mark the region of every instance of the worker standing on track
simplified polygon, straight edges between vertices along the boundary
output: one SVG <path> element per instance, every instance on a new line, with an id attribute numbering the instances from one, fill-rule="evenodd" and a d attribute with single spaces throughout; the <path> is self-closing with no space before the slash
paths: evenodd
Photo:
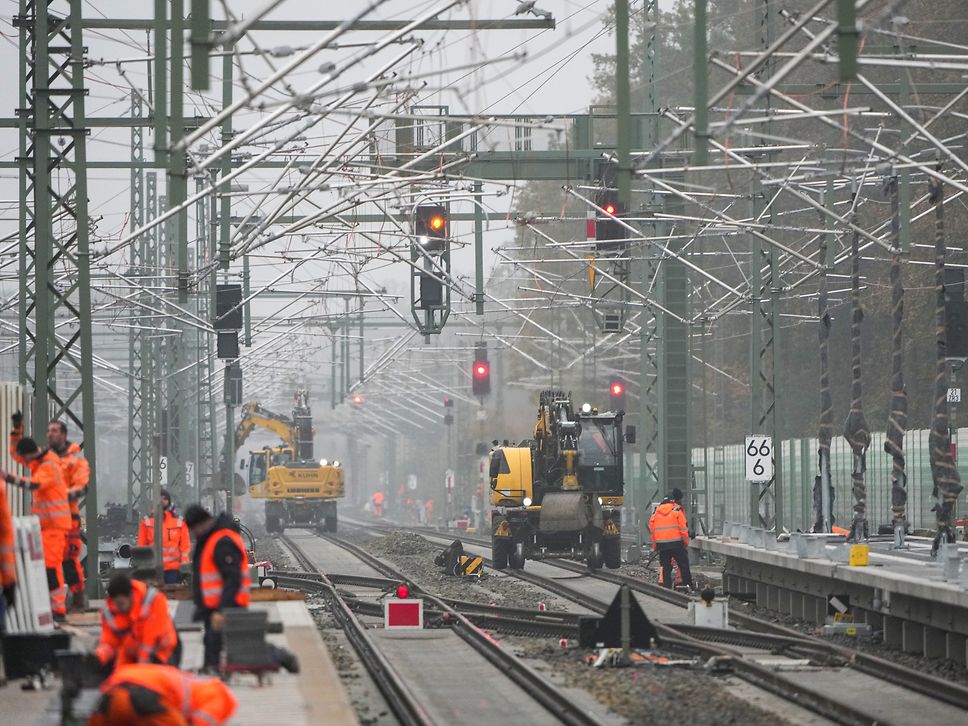
<path id="1" fill-rule="evenodd" d="M 66 424 L 61 421 L 51 421 L 47 429 L 47 445 L 60 459 L 64 481 L 67 487 L 71 517 L 71 529 L 67 535 L 63 567 L 65 582 L 72 595 L 71 611 L 86 611 L 85 579 L 81 560 L 82 543 L 80 507 L 80 499 L 86 494 L 90 478 L 90 466 L 81 452 L 81 445 L 67 440 L 68 429 Z"/>
<path id="2" fill-rule="evenodd" d="M 181 648 L 174 624 L 169 613 L 167 597 L 158 590 L 142 582 L 133 580 L 123 572 L 114 575 L 108 583 L 107 596 L 101 610 L 101 634 L 95 653 L 103 666 L 113 669 L 132 663 L 152 663 L 178 666 L 181 659 Z"/>
<path id="3" fill-rule="evenodd" d="M 40 449 L 34 440 L 23 436 L 23 415 L 18 412 L 12 416 L 11 446 L 13 459 L 28 468 L 31 475 L 28 479 L 0 470 L 0 477 L 8 483 L 32 491 L 32 514 L 39 518 L 52 614 L 55 622 L 66 622 L 66 587 L 64 583 L 63 564 L 67 536 L 71 529 L 71 519 L 67 486 L 64 480 L 59 457 L 49 449 Z"/>
<path id="4" fill-rule="evenodd" d="M 4 486 L 0 483 L 0 592 L 0 635 L 4 629 L 6 609 L 14 607 L 17 581 L 16 567 L 15 530 L 11 511 Z M 2 657 L 2 646 L 0 646 L 0 657 Z"/>
<path id="5" fill-rule="evenodd" d="M 225 608 L 247 608 L 250 602 L 250 589 L 251 585 L 247 552 L 243 541 L 230 516 L 225 512 L 215 518 L 200 505 L 193 504 L 186 510 L 184 520 L 196 541 L 192 562 L 193 582 L 193 598 L 197 609 L 195 614 L 204 620 L 204 668 L 217 668 L 220 661 Z"/>
<path id="6" fill-rule="evenodd" d="M 659 505 L 651 517 L 649 523 L 649 527 L 653 549 L 658 551 L 661 569 L 662 584 L 671 589 L 673 584 L 672 562 L 675 561 L 682 575 L 682 582 L 692 590 L 693 586 L 689 566 L 687 549 L 689 538 L 686 518 L 681 502 L 683 496 L 681 490 L 675 488 Z"/>
<path id="7" fill-rule="evenodd" d="M 101 686 L 102 695 L 95 711 L 87 722 L 91 726 L 221 726 L 235 713 L 238 703 L 230 689 L 219 678 L 199 678 L 170 666 L 146 664 L 134 664 L 120 667 Z"/>
<path id="8" fill-rule="evenodd" d="M 170 494 L 167 490 L 162 489 L 160 497 L 163 514 L 162 535 L 163 533 L 162 551 L 164 584 L 177 584 L 181 580 L 180 569 L 181 565 L 190 563 L 190 536 L 188 528 L 184 520 L 177 516 Z M 137 546 L 150 547 L 154 545 L 155 516 L 146 516 L 140 521 Z"/>

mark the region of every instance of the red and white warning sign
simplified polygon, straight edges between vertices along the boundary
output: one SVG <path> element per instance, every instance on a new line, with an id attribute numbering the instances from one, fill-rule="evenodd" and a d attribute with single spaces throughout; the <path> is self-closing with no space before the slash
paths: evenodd
<path id="1" fill-rule="evenodd" d="M 405 585 L 399 585 L 396 590 L 396 597 L 384 600 L 384 629 L 423 629 L 423 600 L 409 597 L 409 588 Z"/>

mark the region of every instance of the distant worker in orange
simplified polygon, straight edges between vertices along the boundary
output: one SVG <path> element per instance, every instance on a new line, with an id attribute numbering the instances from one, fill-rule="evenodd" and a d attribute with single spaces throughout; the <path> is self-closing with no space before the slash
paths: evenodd
<path id="1" fill-rule="evenodd" d="M 32 514 L 39 517 L 51 608 L 55 622 L 66 622 L 66 597 L 67 589 L 64 583 L 63 564 L 67 536 L 71 529 L 71 518 L 67 486 L 64 480 L 59 457 L 49 449 L 41 450 L 34 440 L 23 436 L 23 418 L 21 412 L 12 415 L 12 428 L 10 436 L 12 458 L 29 469 L 31 475 L 28 479 L 0 470 L 0 477 L 8 483 L 32 491 Z"/>
<path id="2" fill-rule="evenodd" d="M 649 523 L 649 527 L 653 549 L 658 551 L 661 569 L 661 583 L 668 588 L 673 588 L 672 563 L 675 560 L 682 577 L 682 583 L 693 589 L 687 550 L 689 539 L 686 517 L 681 504 L 683 493 L 675 487 L 659 505 L 651 517 Z"/>
<path id="3" fill-rule="evenodd" d="M 201 678 L 169 666 L 145 664 L 134 664 L 120 667 L 101 686 L 102 697 L 88 722 L 89 726 L 220 726 L 228 721 L 237 709 L 238 703 L 228 686 L 217 678 Z"/>
<path id="4" fill-rule="evenodd" d="M 381 491 L 377 491 L 372 495 L 374 517 L 379 518 L 383 517 L 383 511 L 384 495 Z"/>
<path id="5" fill-rule="evenodd" d="M 0 485 L 0 589 L 3 593 L 0 597 L 0 633 L 4 631 L 5 617 L 5 610 L 14 607 L 16 591 L 16 558 L 14 525 L 11 511 L 4 486 Z"/>
<path id="6" fill-rule="evenodd" d="M 162 546 L 164 584 L 176 584 L 181 580 L 180 571 L 181 565 L 190 563 L 190 533 L 184 520 L 177 516 L 170 494 L 167 490 L 161 489 L 161 508 L 164 513 L 162 528 L 163 537 Z M 137 545 L 149 547 L 154 546 L 155 522 L 154 516 L 145 516 L 140 521 Z"/>
<path id="7" fill-rule="evenodd" d="M 433 516 L 434 504 L 432 499 L 428 499 L 424 504 L 425 514 L 425 520 L 428 525 L 433 525 Z"/>
<path id="8" fill-rule="evenodd" d="M 168 607 L 168 601 L 164 594 L 145 583 L 131 579 L 127 574 L 119 573 L 114 575 L 108 583 L 107 596 L 101 610 L 101 636 L 95 652 L 102 665 L 110 669 L 133 663 L 148 663 L 180 665 L 181 647 Z"/>
<path id="9" fill-rule="evenodd" d="M 58 420 L 49 423 L 47 430 L 47 442 L 49 447 L 60 459 L 63 477 L 68 490 L 72 525 L 67 537 L 63 568 L 65 582 L 72 595 L 71 610 L 82 611 L 86 609 L 85 580 L 81 560 L 82 542 L 80 508 L 80 500 L 87 493 L 90 477 L 90 466 L 81 452 L 81 444 L 67 440 L 68 429 L 66 424 Z"/>

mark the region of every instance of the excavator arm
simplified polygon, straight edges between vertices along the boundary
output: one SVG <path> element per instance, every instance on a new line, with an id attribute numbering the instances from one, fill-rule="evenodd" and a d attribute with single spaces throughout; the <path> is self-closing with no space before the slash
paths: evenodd
<path id="1" fill-rule="evenodd" d="M 297 434 L 292 420 L 285 416 L 275 413 L 264 408 L 255 402 L 250 402 L 243 407 L 242 415 L 235 432 L 235 445 L 237 450 L 241 448 L 255 428 L 261 428 L 276 434 L 287 446 L 295 448 L 297 441 Z"/>

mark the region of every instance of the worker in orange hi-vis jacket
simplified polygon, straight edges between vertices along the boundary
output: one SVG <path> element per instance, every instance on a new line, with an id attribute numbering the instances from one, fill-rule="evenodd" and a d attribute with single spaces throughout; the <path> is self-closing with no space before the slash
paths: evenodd
<path id="1" fill-rule="evenodd" d="M 160 497 L 163 516 L 162 533 L 163 537 L 162 546 L 164 584 L 176 584 L 181 580 L 180 571 L 181 565 L 190 563 L 190 533 L 184 520 L 177 515 L 169 492 L 162 488 Z M 137 545 L 144 547 L 153 547 L 155 522 L 154 517 L 149 515 L 142 518 L 139 527 Z"/>
<path id="2" fill-rule="evenodd" d="M 55 622 L 64 622 L 66 618 L 66 601 L 67 589 L 64 583 L 63 562 L 68 533 L 71 529 L 71 518 L 67 486 L 64 480 L 59 456 L 47 448 L 41 449 L 33 439 L 22 436 L 23 418 L 19 412 L 12 416 L 11 446 L 13 459 L 29 469 L 30 477 L 25 478 L 0 470 L 0 478 L 8 483 L 32 491 L 32 514 L 39 518 L 52 611 Z"/>
<path id="3" fill-rule="evenodd" d="M 66 424 L 61 421 L 53 421 L 48 424 L 47 441 L 49 447 L 60 459 L 64 480 L 68 490 L 72 524 L 71 529 L 67 536 L 63 567 L 65 582 L 72 596 L 71 611 L 86 611 L 85 580 L 81 562 L 82 542 L 80 507 L 80 500 L 87 492 L 90 479 L 90 465 L 81 452 L 81 445 L 68 440 L 68 429 Z"/>
<path id="4" fill-rule="evenodd" d="M 0 592 L 0 633 L 3 632 L 5 621 L 5 610 L 14 606 L 17 579 L 16 570 L 15 537 L 14 525 L 11 511 L 4 486 L 0 483 Z"/>

